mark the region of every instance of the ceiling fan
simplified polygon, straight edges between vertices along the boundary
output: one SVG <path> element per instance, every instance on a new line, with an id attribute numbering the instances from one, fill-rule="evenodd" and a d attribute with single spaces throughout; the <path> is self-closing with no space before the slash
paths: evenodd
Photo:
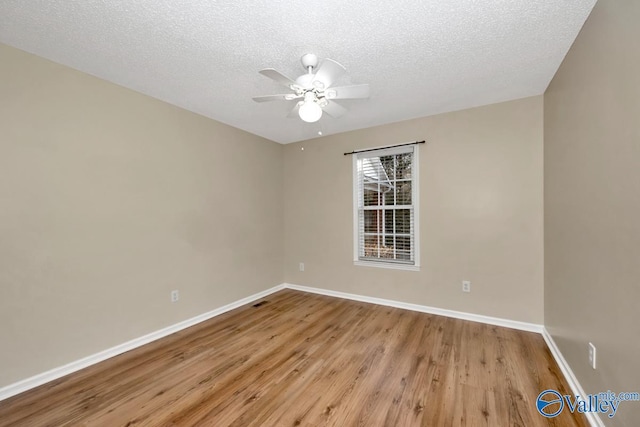
<path id="1" fill-rule="evenodd" d="M 291 89 L 293 93 L 282 94 L 253 97 L 253 101 L 260 102 L 279 100 L 299 100 L 287 117 L 294 117 L 298 115 L 303 121 L 311 123 L 319 120 L 324 112 L 335 118 L 342 116 L 348 110 L 334 101 L 338 99 L 351 99 L 368 98 L 370 93 L 369 84 L 364 84 L 336 87 L 330 87 L 334 82 L 346 72 L 346 68 L 337 62 L 327 58 L 318 67 L 318 57 L 313 54 L 305 54 L 300 60 L 307 73 L 293 80 L 272 68 L 262 69 L 259 73 Z"/>

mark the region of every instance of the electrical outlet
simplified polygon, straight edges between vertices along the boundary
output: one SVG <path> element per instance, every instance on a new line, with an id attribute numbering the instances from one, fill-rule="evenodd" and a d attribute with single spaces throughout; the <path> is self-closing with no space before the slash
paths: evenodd
<path id="1" fill-rule="evenodd" d="M 174 303 L 178 301 L 179 299 L 179 292 L 178 290 L 175 290 L 171 291 L 171 302 Z"/>
<path id="2" fill-rule="evenodd" d="M 304 263 L 300 262 L 302 263 L 299 263 L 299 271 L 303 272 L 305 271 L 305 267 Z"/>
<path id="3" fill-rule="evenodd" d="M 469 281 L 462 281 L 462 291 L 465 292 L 471 292 L 471 282 Z"/>
<path id="4" fill-rule="evenodd" d="M 589 345 L 589 361 L 593 369 L 596 369 L 596 349 L 595 345 L 590 342 Z"/>

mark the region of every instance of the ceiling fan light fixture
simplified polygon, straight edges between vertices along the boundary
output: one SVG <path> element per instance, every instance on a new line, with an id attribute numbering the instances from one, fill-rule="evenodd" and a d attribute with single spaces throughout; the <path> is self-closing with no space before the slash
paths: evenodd
<path id="1" fill-rule="evenodd" d="M 304 100 L 300 106 L 298 113 L 301 119 L 306 122 L 311 123 L 318 121 L 321 117 L 323 112 L 321 107 L 318 102 L 316 95 L 312 92 L 307 92 L 304 96 Z"/>
<path id="2" fill-rule="evenodd" d="M 322 114 L 322 109 L 318 103 L 313 100 L 305 100 L 303 104 L 299 107 L 299 115 L 302 120 L 309 123 L 317 122 L 321 118 Z"/>

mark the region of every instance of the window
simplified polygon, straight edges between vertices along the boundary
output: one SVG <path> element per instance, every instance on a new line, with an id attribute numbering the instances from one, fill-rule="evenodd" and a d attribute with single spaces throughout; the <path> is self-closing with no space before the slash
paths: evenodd
<path id="1" fill-rule="evenodd" d="M 417 145 L 404 146 L 358 153 L 354 155 L 354 264 L 359 265 L 367 265 L 383 267 L 415 270 L 419 268 L 418 205 L 418 188 Z"/>

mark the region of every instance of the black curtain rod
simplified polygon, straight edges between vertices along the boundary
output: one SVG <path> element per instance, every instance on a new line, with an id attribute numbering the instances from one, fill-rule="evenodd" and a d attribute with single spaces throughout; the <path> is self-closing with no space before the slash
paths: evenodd
<path id="1" fill-rule="evenodd" d="M 394 145 L 381 147 L 355 151 L 344 153 L 345 157 L 347 155 L 351 155 L 366 152 L 380 150 L 410 145 L 423 144 L 425 143 L 424 139 L 423 141 L 417 141 L 413 142 Z"/>

